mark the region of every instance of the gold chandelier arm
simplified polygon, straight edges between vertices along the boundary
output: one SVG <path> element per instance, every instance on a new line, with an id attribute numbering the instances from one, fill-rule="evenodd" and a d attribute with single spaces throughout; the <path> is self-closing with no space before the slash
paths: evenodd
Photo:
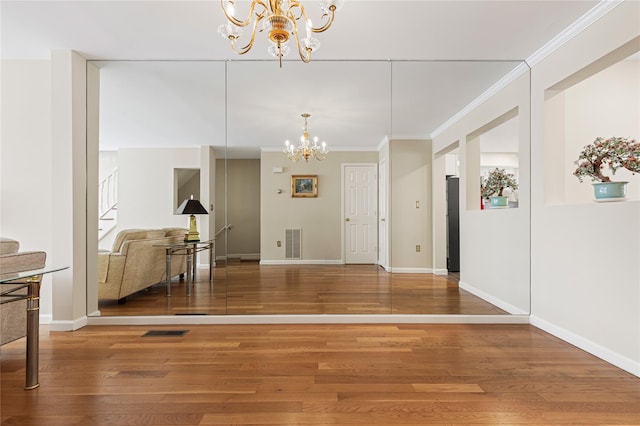
<path id="1" fill-rule="evenodd" d="M 297 1 L 292 1 L 287 9 L 287 16 L 293 21 L 299 21 L 301 17 L 305 23 L 308 22 L 307 12 L 304 9 L 304 5 Z M 310 30 L 315 33 L 320 33 L 328 30 L 336 16 L 336 7 L 332 5 L 333 6 L 329 6 L 329 10 L 330 14 L 325 13 L 319 19 L 323 19 L 328 16 L 329 20 L 321 27 L 311 27 Z M 299 12 L 298 17 L 293 11 L 297 9 Z"/>
<path id="2" fill-rule="evenodd" d="M 240 55 L 247 53 L 252 47 L 254 43 L 257 30 L 259 22 L 262 20 L 262 16 L 258 16 L 258 17 L 254 23 L 253 28 L 250 39 L 247 44 L 241 48 L 237 48 L 235 44 L 236 39 L 230 39 L 231 47 L 233 51 Z"/>
<path id="3" fill-rule="evenodd" d="M 287 15 L 293 20 L 300 20 L 300 18 L 303 18 L 304 22 L 308 22 L 308 17 L 305 10 L 304 5 L 297 1 L 292 1 L 287 11 Z M 336 5 L 329 6 L 330 15 L 326 13 L 322 15 L 321 19 L 328 17 L 328 21 L 320 27 L 310 27 L 310 30 L 315 33 L 320 33 L 325 31 L 329 29 L 335 19 L 335 15 Z M 294 9 L 299 9 L 299 15 L 296 17 L 294 13 Z"/>
<path id="4" fill-rule="evenodd" d="M 238 19 L 233 16 L 228 14 L 226 9 L 224 5 L 225 0 L 221 0 L 221 5 L 225 16 L 229 21 L 235 25 L 240 27 L 244 27 L 250 24 L 252 15 L 253 15 L 256 6 L 262 6 L 264 10 L 260 13 L 255 13 L 257 17 L 261 20 L 265 15 L 265 13 L 268 9 L 267 5 L 261 0 L 253 0 L 251 4 L 249 12 L 247 17 L 244 21 Z M 234 2 L 229 2 L 232 4 Z"/>
<path id="5" fill-rule="evenodd" d="M 280 1 L 282 0 L 269 0 L 271 13 L 280 14 L 282 13 L 280 6 Z"/>
<path id="6" fill-rule="evenodd" d="M 301 60 L 305 63 L 309 63 L 311 59 L 311 54 L 312 50 L 310 48 L 304 47 L 301 44 L 297 26 L 294 25 L 293 29 L 295 37 L 296 43 Z M 293 16 L 289 16 L 290 18 Z"/>
<path id="7" fill-rule="evenodd" d="M 321 27 L 315 28 L 316 27 L 311 27 L 311 31 L 317 33 L 323 32 L 330 28 L 334 20 L 335 16 L 335 6 L 331 6 L 330 12 L 332 13 L 328 14 L 324 14 L 322 17 L 323 20 L 325 16 L 329 16 L 329 20 Z"/>
<path id="8" fill-rule="evenodd" d="M 304 6 L 297 1 L 290 1 L 288 9 L 287 7 L 286 15 L 293 19 L 298 20 L 302 17 L 304 17 L 304 22 L 306 22 L 307 18 L 306 14 L 304 10 Z M 299 15 L 295 16 L 294 12 L 295 8 L 299 10 Z"/>

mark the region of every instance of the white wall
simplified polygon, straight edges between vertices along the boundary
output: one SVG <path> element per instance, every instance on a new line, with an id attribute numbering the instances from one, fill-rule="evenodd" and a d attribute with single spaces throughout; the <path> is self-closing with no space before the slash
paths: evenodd
<path id="1" fill-rule="evenodd" d="M 445 175 L 459 176 L 459 156 L 457 152 L 453 152 L 455 153 L 450 153 L 444 154 L 445 168 Z"/>
<path id="2" fill-rule="evenodd" d="M 188 216 L 174 215 L 174 168 L 185 168 L 200 169 L 200 150 L 197 146 L 193 148 L 137 148 L 121 149 L 118 153 L 119 175 L 119 192 L 118 229 L 143 228 L 188 227 Z M 202 217 L 197 217 L 198 225 Z"/>
<path id="3" fill-rule="evenodd" d="M 100 183 L 110 175 L 110 174 L 117 170 L 118 166 L 117 161 L 117 151 L 99 151 L 99 163 L 98 161 L 99 173 L 98 178 Z"/>
<path id="4" fill-rule="evenodd" d="M 519 164 L 518 153 L 490 153 L 482 152 L 480 158 L 480 164 L 481 168 L 488 168 L 492 169 L 497 167 L 501 168 L 510 169 L 518 168 Z"/>
<path id="5" fill-rule="evenodd" d="M 576 167 L 574 163 L 583 147 L 599 136 L 606 137 L 616 136 L 630 137 L 640 141 L 640 60 L 624 60 L 604 70 L 590 78 L 566 90 L 564 107 L 566 125 L 565 134 L 565 203 L 589 203 L 594 197 L 591 182 L 587 177 L 582 184 L 572 174 Z M 608 170 L 604 173 L 614 181 L 629 181 L 628 190 L 628 199 L 640 200 L 640 180 L 627 170 L 619 169 L 614 176 Z"/>
<path id="6" fill-rule="evenodd" d="M 545 184 L 545 177 L 549 170 L 549 160 L 544 151 L 545 139 L 554 136 L 546 131 L 552 117 L 545 115 L 545 91 L 640 35 L 640 2 L 625 1 L 542 61 L 534 66 L 532 72 L 532 175 L 531 201 L 532 205 L 531 241 L 532 253 L 531 295 L 532 299 L 531 323 L 640 376 L 640 217 L 640 201 L 599 204 L 550 205 L 545 202 L 546 192 L 553 183 Z M 555 143 L 563 140 L 563 135 L 555 135 Z M 635 44 L 640 48 L 640 38 Z M 616 129 L 606 129 L 608 133 Z"/>
<path id="7" fill-rule="evenodd" d="M 0 67 L 1 113 L 0 142 L 0 235 L 20 241 L 20 250 L 39 250 L 46 251 L 48 255 L 47 262 L 51 262 L 52 251 L 51 124 L 51 67 L 49 61 L 11 61 L 3 60 Z M 51 277 L 45 275 L 41 291 L 40 308 L 41 323 L 50 322 L 52 314 L 52 300 Z"/>
<path id="8" fill-rule="evenodd" d="M 88 175 L 87 162 L 87 75 L 86 60 L 72 50 L 53 50 L 51 60 L 51 89 L 52 115 L 51 119 L 52 151 L 51 161 L 52 167 L 51 185 L 52 191 L 52 253 L 51 260 L 54 265 L 68 266 L 68 269 L 53 274 L 52 281 L 55 290 L 52 294 L 53 317 L 50 330 L 74 330 L 86 325 L 87 301 L 87 179 Z"/>
<path id="9" fill-rule="evenodd" d="M 530 279 L 529 262 L 530 258 L 529 211 L 529 112 L 529 76 L 527 72 L 434 139 L 434 152 L 440 152 L 460 141 L 459 155 L 461 163 L 460 172 L 460 237 L 461 287 L 514 314 L 527 314 L 530 308 Z M 515 108 L 519 109 L 517 123 L 520 175 L 519 186 L 520 203 L 518 209 L 492 210 L 480 210 L 479 184 L 480 166 L 480 143 L 477 131 L 506 115 Z M 433 248 L 442 251 L 444 247 Z"/>

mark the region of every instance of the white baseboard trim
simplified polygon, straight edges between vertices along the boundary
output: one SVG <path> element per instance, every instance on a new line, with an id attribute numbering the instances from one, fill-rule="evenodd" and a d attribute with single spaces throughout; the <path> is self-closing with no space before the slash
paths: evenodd
<path id="1" fill-rule="evenodd" d="M 64 321 L 60 321 L 52 320 L 49 325 L 50 331 L 73 331 L 81 328 L 89 324 L 88 317 L 85 316 L 74 320 Z"/>
<path id="2" fill-rule="evenodd" d="M 343 264 L 342 260 L 315 260 L 293 259 L 288 259 L 284 260 L 260 260 L 260 265 L 339 265 Z"/>
<path id="3" fill-rule="evenodd" d="M 433 274 L 436 275 L 448 275 L 448 269 L 433 269 Z"/>
<path id="4" fill-rule="evenodd" d="M 428 274 L 432 274 L 434 269 L 430 268 L 402 268 L 392 267 L 388 269 L 388 272 L 397 273 L 409 273 Z"/>
<path id="5" fill-rule="evenodd" d="M 530 315 L 530 324 L 571 344 L 605 361 L 634 375 L 640 378 L 640 362 L 635 361 L 617 353 L 590 340 L 563 328 L 555 325 L 534 315 Z"/>
<path id="6" fill-rule="evenodd" d="M 513 315 L 529 315 L 529 313 L 500 299 L 493 296 L 466 283 L 459 281 L 459 287 L 464 290 L 469 292 L 476 296 L 481 298 L 490 303 L 501 309 L 506 311 Z"/>
<path id="7" fill-rule="evenodd" d="M 41 325 L 47 325 L 51 323 L 52 321 L 52 315 L 50 314 L 41 314 L 39 317 L 39 321 Z"/>
<path id="8" fill-rule="evenodd" d="M 366 315 L 355 314 L 351 315 L 327 314 L 329 315 L 244 315 L 190 316 L 184 315 L 166 316 L 130 317 L 106 316 L 102 317 L 90 317 L 87 325 L 190 325 L 209 324 L 213 325 L 232 324 L 401 324 L 519 324 L 529 324 L 529 316 L 509 315 L 380 315 L 376 314 Z"/>

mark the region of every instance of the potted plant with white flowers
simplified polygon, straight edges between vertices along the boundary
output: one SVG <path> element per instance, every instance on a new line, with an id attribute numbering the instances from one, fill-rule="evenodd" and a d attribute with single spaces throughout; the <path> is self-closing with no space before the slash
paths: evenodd
<path id="1" fill-rule="evenodd" d="M 504 196 L 504 189 L 510 189 L 514 191 L 518 189 L 518 185 L 515 178 L 514 174 L 506 173 L 504 169 L 496 168 L 490 172 L 484 181 L 481 190 L 481 197 L 490 199 L 490 208 L 501 208 L 508 207 L 508 196 Z"/>
<path id="2" fill-rule="evenodd" d="M 621 168 L 627 169 L 633 173 L 640 172 L 640 143 L 631 138 L 617 137 L 604 138 L 598 136 L 593 143 L 586 145 L 580 153 L 576 162 L 577 167 L 573 174 L 582 182 L 584 177 L 589 177 L 593 181 L 595 201 L 619 201 L 625 199 L 627 181 L 612 181 L 610 177 L 604 174 L 607 168 L 610 170 L 611 175 L 615 175 L 616 171 Z"/>

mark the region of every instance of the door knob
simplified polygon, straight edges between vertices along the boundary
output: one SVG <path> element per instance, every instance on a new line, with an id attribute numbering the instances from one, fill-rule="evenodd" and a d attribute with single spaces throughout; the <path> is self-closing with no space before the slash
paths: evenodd
<path id="1" fill-rule="evenodd" d="M 350 218 L 349 218 L 344 219 L 348 222 L 349 220 L 350 222 Z"/>

